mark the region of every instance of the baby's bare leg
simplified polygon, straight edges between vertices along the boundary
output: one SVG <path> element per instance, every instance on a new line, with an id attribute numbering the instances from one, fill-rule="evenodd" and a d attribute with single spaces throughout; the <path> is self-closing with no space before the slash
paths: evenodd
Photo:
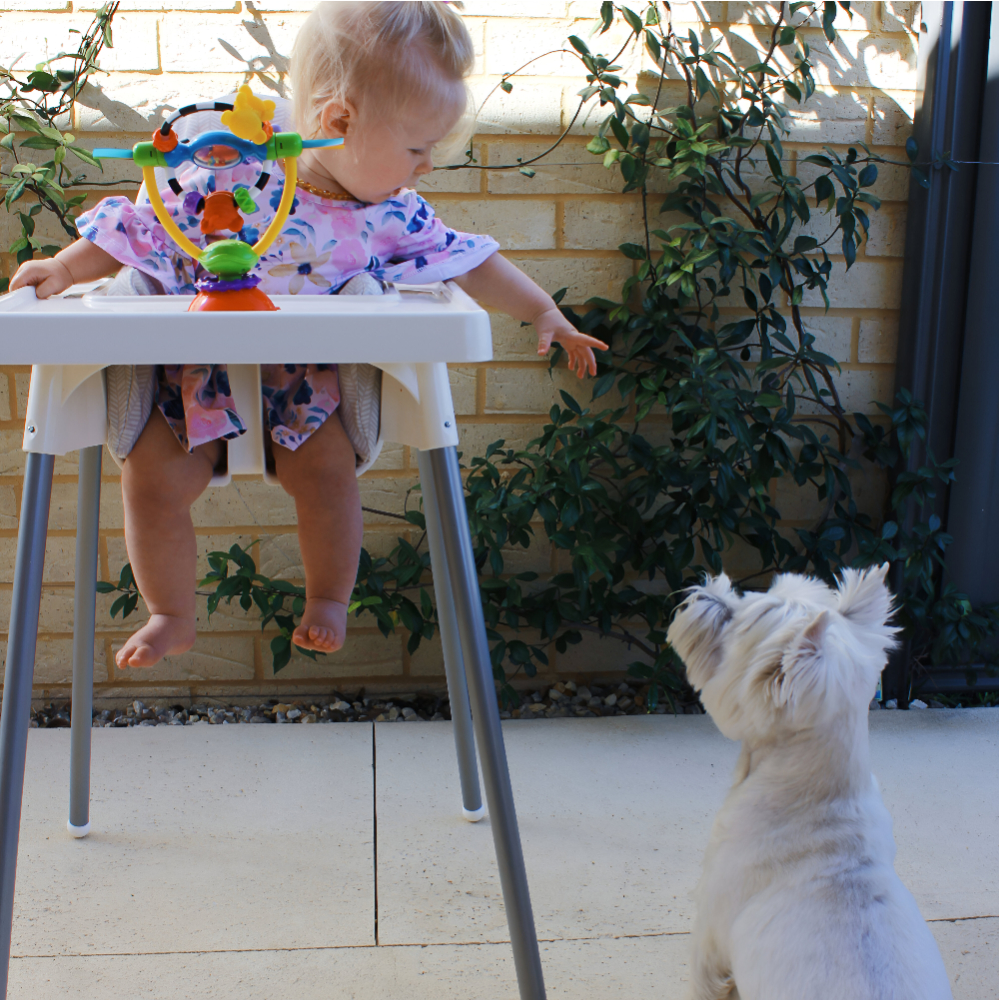
<path id="1" fill-rule="evenodd" d="M 184 652 L 193 646 L 196 636 L 195 623 L 196 541 L 189 508 L 208 485 L 222 445 L 216 441 L 196 448 L 194 454 L 185 453 L 158 408 L 154 407 L 150 419 L 124 464 L 122 479 L 127 550 L 136 581 L 151 615 L 148 623 L 132 635 L 115 657 L 119 668 L 152 666 L 164 656 Z"/>
<path id="2" fill-rule="evenodd" d="M 292 635 L 296 646 L 321 652 L 332 652 L 340 648 L 345 640 L 348 603 L 356 580 L 363 528 L 359 493 L 355 473 L 355 452 L 335 412 L 294 452 L 276 444 L 273 448 L 277 475 L 284 489 L 295 499 L 300 544 L 306 581 L 306 604 L 301 623 Z"/>

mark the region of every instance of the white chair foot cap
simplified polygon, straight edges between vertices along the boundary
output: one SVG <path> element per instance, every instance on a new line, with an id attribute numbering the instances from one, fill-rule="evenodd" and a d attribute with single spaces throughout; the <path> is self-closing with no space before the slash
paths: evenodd
<path id="1" fill-rule="evenodd" d="M 465 819 L 470 822 L 474 823 L 479 821 L 485 816 L 485 804 L 476 810 L 469 810 L 463 807 L 462 812 Z"/>
<path id="2" fill-rule="evenodd" d="M 82 826 L 75 826 L 69 821 L 67 821 L 67 827 L 68 831 L 72 837 L 79 839 L 87 836 L 90 831 L 91 826 L 90 822 Z"/>

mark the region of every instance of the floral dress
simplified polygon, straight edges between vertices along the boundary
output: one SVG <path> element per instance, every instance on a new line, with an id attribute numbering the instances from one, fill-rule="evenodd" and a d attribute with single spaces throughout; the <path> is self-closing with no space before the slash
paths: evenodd
<path id="1" fill-rule="evenodd" d="M 476 268 L 499 248 L 493 238 L 449 230 L 420 195 L 405 188 L 380 204 L 330 200 L 299 189 L 281 235 L 264 254 L 253 271 L 267 294 L 333 294 L 356 274 L 367 273 L 381 280 L 422 284 L 450 279 Z M 196 294 L 195 281 L 207 274 L 176 247 L 155 217 L 143 185 L 134 204 L 123 197 L 108 197 L 76 220 L 79 233 L 118 260 L 159 279 L 168 294 Z M 180 442 L 188 451 L 215 439 L 231 439 L 245 432 L 245 425 L 234 406 L 225 365 L 160 365 L 157 404 Z M 339 405 L 337 366 L 329 360 L 325 363 L 261 365 L 265 419 L 273 441 L 294 451 Z M 185 194 L 178 196 L 164 183 L 159 193 L 176 224 L 197 246 L 209 245 L 195 213 L 198 200 L 216 189 L 217 173 L 189 164 L 176 172 Z M 251 190 L 260 173 L 252 163 L 225 173 L 222 187 L 250 189 L 258 211 L 244 214 L 245 224 L 237 238 L 253 245 L 268 226 L 279 204 L 284 177 L 277 168 L 263 191 Z"/>

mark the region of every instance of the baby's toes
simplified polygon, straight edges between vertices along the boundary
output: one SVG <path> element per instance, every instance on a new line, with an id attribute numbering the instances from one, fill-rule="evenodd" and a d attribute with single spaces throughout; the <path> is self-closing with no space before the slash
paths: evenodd
<path id="1" fill-rule="evenodd" d="M 324 627 L 314 626 L 309 629 L 309 638 L 316 646 L 325 650 L 332 650 L 339 647 L 336 631 Z"/>

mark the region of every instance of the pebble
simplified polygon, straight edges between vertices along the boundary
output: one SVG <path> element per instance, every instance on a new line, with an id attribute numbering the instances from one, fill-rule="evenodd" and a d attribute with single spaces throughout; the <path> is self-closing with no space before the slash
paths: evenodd
<path id="1" fill-rule="evenodd" d="M 927 703 L 923 702 L 923 700 L 915 699 L 910 702 L 910 709 L 925 709 L 928 707 Z"/>
<path id="2" fill-rule="evenodd" d="M 334 693 L 329 700 L 286 702 L 275 699 L 252 705 L 198 704 L 187 707 L 180 704 L 150 704 L 136 698 L 125 708 L 104 709 L 93 713 L 91 725 L 96 728 L 126 728 L 161 725 L 308 724 L 340 722 L 450 721 L 450 708 L 446 695 L 430 693 L 411 693 L 367 697 L 362 689 L 356 696 Z M 502 719 L 585 718 L 646 714 L 646 688 L 636 689 L 626 683 L 578 685 L 571 681 L 560 681 L 534 690 L 518 692 L 520 705 L 500 704 Z M 70 705 L 63 701 L 32 710 L 31 728 L 57 728 L 70 726 Z M 700 705 L 680 703 L 676 707 L 677 713 L 701 713 Z M 653 712 L 659 714 L 673 713 L 674 709 L 661 703 Z"/>

